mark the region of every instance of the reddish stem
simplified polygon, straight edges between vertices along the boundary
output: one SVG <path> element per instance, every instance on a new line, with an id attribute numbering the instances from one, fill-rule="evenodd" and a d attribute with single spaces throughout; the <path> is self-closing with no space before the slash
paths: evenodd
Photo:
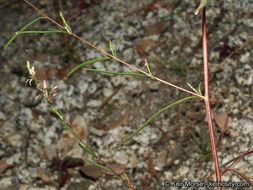
<path id="1" fill-rule="evenodd" d="M 236 170 L 232 169 L 227 169 L 227 171 L 230 171 L 235 173 L 244 179 L 249 183 L 249 185 L 253 187 L 253 183 L 250 179 L 249 177 L 248 177 L 244 174 Z"/>
<path id="2" fill-rule="evenodd" d="M 250 147 L 249 149 L 242 154 L 232 163 L 222 172 L 221 171 L 221 176 L 225 174 L 228 170 L 229 169 L 237 164 L 243 157 L 252 152 L 253 152 Z"/>
<path id="3" fill-rule="evenodd" d="M 220 169 L 219 166 L 218 157 L 216 149 L 216 144 L 215 140 L 214 131 L 213 127 L 211 110 L 210 106 L 209 95 L 209 89 L 208 70 L 208 57 L 207 40 L 206 23 L 206 19 L 205 8 L 203 8 L 202 13 L 202 31 L 203 49 L 204 67 L 204 74 L 205 92 L 205 100 L 206 110 L 208 118 L 208 122 L 209 126 L 210 134 L 212 149 L 214 162 L 216 174 L 216 179 L 217 181 L 221 181 Z M 221 189 L 221 187 L 218 187 L 218 189 Z"/>
<path id="4" fill-rule="evenodd" d="M 137 71 L 146 75 L 150 76 L 150 74 L 146 72 L 139 69 L 133 65 L 130 64 L 108 53 L 102 49 L 94 45 L 86 40 L 71 32 L 68 34 L 71 35 L 75 37 L 86 44 L 94 48 L 104 54 L 121 63 Z M 161 82 L 165 84 L 173 87 L 185 92 L 201 98 L 205 98 L 202 95 L 198 94 L 175 85 L 159 78 L 154 76 L 151 76 L 153 80 L 156 80 Z M 24 1 L 37 11 L 46 18 L 48 19 L 55 24 L 61 28 L 61 29 L 66 30 L 65 27 L 58 23 L 54 20 L 48 16 L 43 12 L 32 4 L 27 0 L 24 0 Z"/>

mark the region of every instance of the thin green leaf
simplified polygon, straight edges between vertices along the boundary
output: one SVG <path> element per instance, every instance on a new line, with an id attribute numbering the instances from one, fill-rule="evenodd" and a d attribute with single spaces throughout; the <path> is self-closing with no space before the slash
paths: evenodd
<path id="1" fill-rule="evenodd" d="M 107 74 L 120 75 L 129 75 L 136 76 L 145 77 L 152 78 L 148 75 L 147 75 L 139 73 L 130 73 L 132 72 L 126 73 L 116 72 L 106 71 L 94 69 L 85 68 L 85 70 L 90 71 L 99 72 Z"/>
<path id="2" fill-rule="evenodd" d="M 115 56 L 115 53 L 113 49 L 111 40 L 109 40 L 109 46 L 113 56 Z"/>
<path id="3" fill-rule="evenodd" d="M 58 109 L 57 111 L 62 118 L 63 116 L 62 112 Z"/>
<path id="4" fill-rule="evenodd" d="M 70 27 L 67 23 L 61 11 L 60 12 L 60 16 L 65 26 L 65 30 L 66 29 L 68 33 L 72 33 L 72 31 Z"/>
<path id="5" fill-rule="evenodd" d="M 21 32 L 22 32 L 30 26 L 36 22 L 41 19 L 47 19 L 44 17 L 40 17 L 30 22 L 22 28 L 17 32 L 16 33 L 7 43 L 4 48 L 5 51 L 6 49 L 20 33 Z"/>
<path id="6" fill-rule="evenodd" d="M 66 121 L 63 120 L 63 124 L 70 133 L 78 140 L 79 140 L 79 137 L 78 136 L 66 122 Z"/>
<path id="7" fill-rule="evenodd" d="M 200 98 L 196 96 L 191 96 L 189 97 L 184 98 L 172 103 L 165 107 L 160 110 L 152 116 L 138 129 L 129 136 L 122 141 L 115 147 L 114 146 L 113 150 L 117 149 L 117 148 L 125 143 L 140 132 L 145 127 L 155 118 L 168 109 L 189 99 L 196 98 Z"/>
<path id="8" fill-rule="evenodd" d="M 86 161 L 90 164 L 102 169 L 108 171 L 108 172 L 112 172 L 113 174 L 113 171 L 107 167 L 104 166 L 93 161 L 86 159 Z"/>
<path id="9" fill-rule="evenodd" d="M 66 122 L 64 118 L 65 118 L 52 104 L 48 102 L 48 103 L 53 111 L 57 114 L 60 119 L 62 120 L 63 124 L 70 133 L 78 140 L 79 140 L 79 139 L 77 135 L 72 129 Z"/>
<path id="10" fill-rule="evenodd" d="M 115 50 L 115 57 L 117 57 L 117 51 L 120 40 L 119 38 L 116 43 Z"/>
<path id="11" fill-rule="evenodd" d="M 96 158 L 98 158 L 98 156 L 92 151 L 80 143 L 77 144 L 85 151 L 91 155 Z"/>
<path id="12" fill-rule="evenodd" d="M 197 90 L 193 87 L 192 86 L 191 84 L 187 82 L 187 84 L 195 93 L 199 94 Z"/>
<path id="13" fill-rule="evenodd" d="M 61 33 L 68 34 L 68 32 L 59 30 L 50 30 L 46 31 L 23 31 L 18 33 L 21 34 L 41 34 L 56 33 Z"/>
<path id="14" fill-rule="evenodd" d="M 151 78 L 153 77 L 152 70 L 149 63 L 148 62 L 146 58 L 145 60 L 145 64 L 149 73 Z"/>
<path id="15" fill-rule="evenodd" d="M 148 71 L 151 76 L 153 76 L 152 71 L 152 70 L 149 64 L 146 65 Z"/>
<path id="16" fill-rule="evenodd" d="M 27 68 L 29 72 L 30 74 L 31 72 L 31 68 L 30 63 L 31 62 L 27 61 Z"/>
<path id="17" fill-rule="evenodd" d="M 54 107 L 50 102 L 49 104 L 54 112 L 56 113 L 61 120 L 64 120 L 64 118 L 61 112 Z"/>
<path id="18" fill-rule="evenodd" d="M 58 112 L 61 116 L 64 121 L 66 121 L 66 118 L 65 117 L 60 110 L 57 110 Z"/>
<path id="19" fill-rule="evenodd" d="M 198 91 L 200 95 L 202 95 L 201 88 L 201 81 L 198 86 Z"/>
<path id="20" fill-rule="evenodd" d="M 148 68 L 149 66 L 149 71 L 153 77 L 153 73 L 150 63 L 149 65 Z"/>
<path id="21" fill-rule="evenodd" d="M 85 65 L 92 64 L 98 62 L 108 60 L 112 58 L 109 57 L 105 57 L 103 58 L 99 58 L 87 61 L 88 62 L 84 62 L 80 64 L 70 71 L 67 76 L 69 76 L 74 72 L 82 67 L 87 66 Z"/>
<path id="22" fill-rule="evenodd" d="M 201 0 L 200 4 L 199 5 L 195 11 L 195 15 L 197 15 L 199 11 L 205 7 L 207 3 L 207 0 Z"/>

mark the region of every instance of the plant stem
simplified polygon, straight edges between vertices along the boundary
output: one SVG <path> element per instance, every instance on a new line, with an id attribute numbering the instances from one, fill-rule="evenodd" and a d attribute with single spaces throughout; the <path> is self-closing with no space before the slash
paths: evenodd
<path id="1" fill-rule="evenodd" d="M 217 155 L 215 139 L 213 126 L 211 110 L 210 106 L 209 93 L 209 89 L 208 70 L 208 57 L 207 40 L 206 23 L 206 19 L 205 8 L 203 8 L 202 13 L 202 31 L 203 49 L 204 67 L 204 74 L 205 92 L 205 100 L 206 110 L 208 118 L 208 122 L 210 133 L 211 142 L 213 155 L 214 162 L 216 174 L 216 179 L 217 181 L 221 181 L 220 168 L 219 169 L 218 155 Z M 221 187 L 218 187 L 218 189 L 221 189 Z"/>
<path id="2" fill-rule="evenodd" d="M 73 36 L 75 37 L 86 44 L 94 48 L 104 54 L 121 63 L 139 72 L 149 76 L 154 80 L 156 80 L 165 84 L 169 86 L 171 86 L 177 89 L 185 92 L 190 94 L 204 99 L 204 97 L 203 96 L 178 86 L 166 81 L 154 76 L 152 76 L 148 73 L 136 67 L 135 66 L 128 63 L 110 54 L 105 51 L 94 45 L 88 41 L 75 34 L 71 32 L 68 32 L 68 34 Z M 37 11 L 46 18 L 55 24 L 62 29 L 65 30 L 65 27 L 60 24 L 48 16 L 43 12 L 32 4 L 27 0 L 24 0 L 24 1 Z"/>
<path id="3" fill-rule="evenodd" d="M 178 86 L 166 81 L 152 75 L 152 76 L 148 73 L 136 67 L 135 66 L 128 63 L 110 54 L 103 50 L 102 50 L 89 42 L 80 37 L 73 33 L 71 33 L 69 34 L 75 37 L 81 41 L 92 47 L 96 49 L 107 56 L 108 56 L 117 61 L 139 72 L 149 76 L 154 80 L 160 81 L 161 82 L 167 85 L 190 94 L 201 98 L 205 98 L 204 97 L 198 94 L 191 91 L 190 91 Z"/>
<path id="4" fill-rule="evenodd" d="M 250 180 L 251 179 L 242 173 L 234 169 L 227 169 L 227 171 L 230 171 L 235 173 L 247 181 L 250 185 L 251 186 L 253 187 L 253 182 Z"/>
<path id="5" fill-rule="evenodd" d="M 221 171 L 221 175 L 225 174 L 228 170 L 229 169 L 237 164 L 242 158 L 248 154 L 252 153 L 253 151 L 252 152 L 251 148 L 250 148 L 247 150 L 235 159 L 235 161 L 233 161 L 222 173 Z"/>
<path id="6" fill-rule="evenodd" d="M 62 121 L 64 125 L 68 130 L 75 138 L 78 144 L 80 144 L 85 147 L 89 150 L 91 150 L 87 144 L 77 135 L 68 123 L 57 110 L 54 106 L 55 105 L 51 104 L 48 100 L 48 103 L 52 109 L 57 115 L 61 121 Z M 98 153 L 91 151 L 93 153 L 88 153 L 90 154 L 95 158 L 105 165 L 106 167 L 110 169 L 113 174 L 119 178 L 125 183 L 132 189 L 135 190 L 134 186 L 128 181 L 122 178 L 120 174 L 116 173 L 116 171 L 110 166 L 101 158 L 99 157 Z"/>

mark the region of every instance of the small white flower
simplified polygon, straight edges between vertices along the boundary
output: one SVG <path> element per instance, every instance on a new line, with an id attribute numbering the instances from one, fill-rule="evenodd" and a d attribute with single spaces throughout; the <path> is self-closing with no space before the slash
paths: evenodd
<path id="1" fill-rule="evenodd" d="M 34 66 L 32 66 L 30 72 L 31 75 L 35 75 L 35 70 Z"/>

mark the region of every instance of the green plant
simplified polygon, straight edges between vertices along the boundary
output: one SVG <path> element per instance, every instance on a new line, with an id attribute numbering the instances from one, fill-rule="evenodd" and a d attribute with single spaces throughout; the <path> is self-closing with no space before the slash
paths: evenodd
<path id="1" fill-rule="evenodd" d="M 238 174 L 239 173 L 229 168 L 221 173 L 219 165 L 212 121 L 210 104 L 209 97 L 208 63 L 207 44 L 206 25 L 205 6 L 207 2 L 206 0 L 202 0 L 199 6 L 196 10 L 196 15 L 201 9 L 202 13 L 202 21 L 203 43 L 204 67 L 204 78 L 205 94 L 202 96 L 201 89 L 201 83 L 196 90 L 189 82 L 188 85 L 192 91 L 185 89 L 163 80 L 153 75 L 152 70 L 147 60 L 145 60 L 147 71 L 144 71 L 123 61 L 117 57 L 117 44 L 114 50 L 111 43 L 109 40 L 109 45 L 111 52 L 111 54 L 76 35 L 73 32 L 60 11 L 60 16 L 64 24 L 64 27 L 50 18 L 26 0 L 24 1 L 31 6 L 44 16 L 34 20 L 24 27 L 12 37 L 10 41 L 5 45 L 4 49 L 6 49 L 17 36 L 21 34 L 48 34 L 53 33 L 68 34 L 78 39 L 96 49 L 102 53 L 104 57 L 86 61 L 77 66 L 67 74 L 69 76 L 74 72 L 88 65 L 98 62 L 102 62 L 110 60 L 115 60 L 131 68 L 139 73 L 132 72 L 124 73 L 85 68 L 88 71 L 101 72 L 99 73 L 118 75 L 131 75 L 139 77 L 144 77 L 155 80 L 192 95 L 176 101 L 159 110 L 154 114 L 141 126 L 128 137 L 118 144 L 114 149 L 116 149 L 128 141 L 142 130 L 155 118 L 165 111 L 187 100 L 198 98 L 205 102 L 208 119 L 212 149 L 213 157 L 215 165 L 216 177 L 217 182 L 221 181 L 221 176 L 227 171 L 232 171 Z M 88 163 L 112 173 L 123 181 L 132 189 L 135 188 L 125 173 L 124 178 L 118 174 L 105 162 L 101 159 L 99 155 L 85 144 L 72 129 L 70 125 L 60 110 L 57 110 L 54 105 L 53 98 L 55 95 L 54 91 L 57 87 L 52 88 L 52 90 L 48 91 L 48 87 L 46 81 L 41 82 L 36 77 L 35 72 L 35 68 L 30 66 L 30 62 L 26 62 L 30 77 L 28 84 L 34 81 L 37 87 L 45 98 L 51 108 L 56 114 L 66 128 L 75 138 L 80 147 L 94 158 L 97 162 L 86 159 Z M 61 28 L 63 30 L 32 31 L 26 31 L 26 29 L 40 19 L 47 19 L 51 21 Z M 199 145 L 203 153 L 209 153 L 206 144 L 200 138 Z M 179 72 L 185 73 L 185 70 L 180 68 Z M 249 180 L 244 176 L 244 179 Z M 217 188 L 221 190 L 221 187 Z M 239 174 L 240 176 L 244 175 Z"/>

